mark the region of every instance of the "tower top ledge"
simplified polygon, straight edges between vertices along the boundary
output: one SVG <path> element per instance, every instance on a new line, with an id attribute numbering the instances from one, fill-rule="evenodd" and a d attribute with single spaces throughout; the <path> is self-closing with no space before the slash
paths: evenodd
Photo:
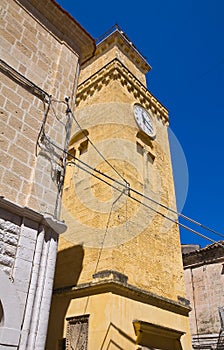
<path id="1" fill-rule="evenodd" d="M 131 59 L 140 70 L 144 74 L 148 73 L 151 69 L 151 67 L 148 63 L 146 59 L 139 51 L 128 37 L 122 30 L 118 25 L 114 25 L 114 26 L 101 36 L 95 40 L 97 45 L 95 53 L 94 58 L 104 53 L 112 47 L 117 45 L 121 51 Z"/>

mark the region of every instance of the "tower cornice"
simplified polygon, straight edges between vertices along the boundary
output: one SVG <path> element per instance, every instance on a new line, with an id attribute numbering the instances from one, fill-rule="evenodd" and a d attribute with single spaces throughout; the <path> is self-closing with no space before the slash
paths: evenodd
<path id="1" fill-rule="evenodd" d="M 96 92 L 100 90 L 105 86 L 109 84 L 112 80 L 116 80 L 120 82 L 123 87 L 127 89 L 129 93 L 133 95 L 137 102 L 138 102 L 146 108 L 151 110 L 156 115 L 158 119 L 161 119 L 164 124 L 168 124 L 169 120 L 168 114 L 168 110 L 160 103 L 146 87 L 146 86 L 139 81 L 122 63 L 118 58 L 115 58 L 79 85 L 76 97 L 76 106 L 78 107 L 81 102 L 86 100 L 89 96 L 93 96 Z"/>
<path id="2" fill-rule="evenodd" d="M 113 278 L 110 278 L 105 280 L 99 280 L 92 282 L 80 284 L 76 286 L 69 286 L 56 289 L 53 292 L 54 296 L 58 296 L 59 297 L 63 295 L 70 296 L 77 298 L 80 298 L 96 294 L 111 293 L 132 299 L 145 304 L 149 304 L 167 311 L 182 315 L 187 316 L 191 310 L 186 299 L 182 301 L 175 301 L 158 295 L 145 290 L 139 288 L 126 282 L 117 280 Z"/>
<path id="3" fill-rule="evenodd" d="M 124 32 L 118 27 L 120 26 L 114 25 L 116 26 L 111 29 L 113 30 L 106 33 L 100 38 L 98 40 L 94 57 L 96 57 L 107 51 L 110 47 L 116 46 L 138 67 L 140 71 L 144 74 L 148 73 L 151 69 L 151 67 L 145 58 L 130 40 Z"/>

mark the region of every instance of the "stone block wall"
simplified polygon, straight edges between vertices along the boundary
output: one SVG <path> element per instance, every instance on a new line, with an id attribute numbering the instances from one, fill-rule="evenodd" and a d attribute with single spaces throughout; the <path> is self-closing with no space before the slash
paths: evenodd
<path id="1" fill-rule="evenodd" d="M 0 264 L 2 265 L 3 271 L 4 271 L 9 275 L 11 275 L 14 262 L 16 254 L 18 243 L 20 228 L 20 218 L 15 218 L 15 221 L 8 220 L 1 218 L 0 221 L 0 238 L 1 242 L 0 253 Z"/>
<path id="2" fill-rule="evenodd" d="M 42 24 L 17 1 L 3 1 L 2 8 L 3 29 L 1 55 L 2 59 L 1 70 L 1 181 L 1 194 L 21 205 L 25 205 L 39 211 L 55 214 L 60 183 L 56 176 L 63 154 L 61 150 L 66 147 L 66 133 L 65 126 L 67 122 L 66 105 L 61 103 L 53 102 L 49 108 L 49 96 L 52 95 L 52 99 L 64 101 L 65 96 L 73 97 L 77 78 L 79 54 L 70 47 L 52 34 L 52 25 L 42 13 Z M 60 149 L 46 144 L 41 147 L 37 145 L 44 118 L 47 120 L 43 130 Z M 38 11 L 33 8 L 34 14 Z"/>
<path id="3" fill-rule="evenodd" d="M 190 313 L 190 325 L 194 348 L 197 349 L 199 345 L 201 349 L 218 349 L 219 335 L 221 338 L 221 322 L 219 310 L 224 307 L 224 251 L 222 247 L 216 244 L 213 244 L 201 249 L 197 249 L 183 254 L 185 281 L 187 296 L 190 302 L 192 309 Z"/>
<path id="4" fill-rule="evenodd" d="M 44 337 L 40 338 L 36 329 L 41 319 L 42 326 L 38 326 L 46 331 L 46 323 L 48 319 L 44 312 L 49 312 L 51 292 L 54 274 L 54 265 L 56 257 L 57 247 L 58 235 L 48 223 L 45 217 L 27 208 L 21 207 L 1 198 L 0 201 L 0 237 L 1 241 L 0 256 L 0 280 L 1 284 L 0 297 L 0 301 L 2 312 L 0 323 L 0 349 L 17 349 L 19 343 L 19 349 L 35 348 L 36 344 L 42 344 L 44 347 Z M 48 302 L 43 298 L 48 296 Z M 42 319 L 44 313 L 45 320 Z"/>
<path id="5" fill-rule="evenodd" d="M 78 23 L 54 1 L 34 0 L 2 0 L 0 6 L 1 23 L 0 98 L 0 268 L 0 349 L 44 349 L 51 298 L 57 249 L 58 235 L 65 230 L 65 225 L 60 220 L 60 206 L 65 168 L 66 150 L 72 122 L 64 97 L 69 96 L 69 107 L 73 107 L 80 64 L 91 56 L 95 47 L 95 41 Z"/>

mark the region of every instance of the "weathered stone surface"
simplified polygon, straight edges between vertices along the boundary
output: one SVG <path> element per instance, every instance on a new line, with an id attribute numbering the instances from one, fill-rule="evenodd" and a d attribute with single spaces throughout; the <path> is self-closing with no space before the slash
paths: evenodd
<path id="1" fill-rule="evenodd" d="M 35 0 L 27 1 L 2 0 L 0 6 L 2 34 L 1 38 L 0 85 L 0 197 L 0 302 L 3 306 L 4 321 L 0 323 L 0 348 L 9 349 L 44 349 L 50 305 L 57 246 L 58 232 L 54 233 L 60 214 L 60 205 L 65 157 L 64 150 L 67 146 L 67 140 L 72 122 L 66 113 L 65 96 L 69 96 L 72 102 L 75 97 L 77 77 L 81 60 L 91 56 L 96 45 L 92 37 L 54 1 Z M 43 213 L 56 217 L 53 227 L 44 218 Z M 16 342 L 12 333 L 17 334 Z M 6 290 L 13 291 L 8 296 Z M 61 173 L 57 172 L 60 166 Z"/>
<path id="2" fill-rule="evenodd" d="M 14 223 L 3 219 L 0 219 L 0 239 L 1 243 L 0 254 L 0 265 L 2 265 L 4 269 L 4 271 L 9 275 L 14 264 L 19 237 L 20 229 L 20 227 Z"/>
<path id="3" fill-rule="evenodd" d="M 56 17 L 60 18 L 62 14 L 57 6 L 53 16 L 51 3 L 44 4 L 25 2 L 28 12 L 17 2 L 10 0 L 1 5 L 4 12 L 2 19 L 2 25 L 3 31 L 1 57 L 3 64 L 8 65 L 5 71 L 1 72 L 1 80 L 2 112 L 4 116 L 1 120 L 1 151 L 0 159 L 2 168 L 1 183 L 1 194 L 20 205 L 27 205 L 36 210 L 53 214 L 57 205 L 58 184 L 54 176 L 54 168 L 63 156 L 63 151 L 53 147 L 51 153 L 48 148 L 47 158 L 39 153 L 40 148 L 37 149 L 37 143 L 48 98 L 51 94 L 55 100 L 64 100 L 65 96 L 73 97 L 79 56 L 81 50 L 86 57 L 91 55 L 95 45 L 93 39 L 86 33 L 73 21 L 68 21 L 73 29 L 68 37 L 67 20 L 63 25 L 63 35 L 58 27 L 59 23 L 55 23 L 56 27 L 52 26 L 52 20 L 54 23 Z M 61 103 L 52 102 L 52 108 L 47 115 L 45 130 L 53 142 L 63 150 L 65 146 L 66 131 L 64 126 L 66 121 L 66 106 Z M 43 93 L 38 95 L 35 87 L 39 88 Z M 30 83 L 29 88 L 24 79 L 28 79 Z M 79 33 L 79 37 L 75 37 L 75 32 Z M 31 15 L 34 10 L 36 18 Z M 41 177 L 37 176 L 39 170 Z M 52 36 L 52 30 L 56 33 Z M 87 46 L 85 40 L 90 43 Z"/>
<path id="4" fill-rule="evenodd" d="M 95 56 L 84 65 L 77 94 L 77 106 L 75 116 L 81 128 L 74 122 L 70 143 L 70 165 L 67 169 L 63 197 L 63 213 L 68 229 L 61 237 L 55 283 L 55 297 L 53 303 L 47 350 L 57 346 L 55 330 L 65 338 L 66 318 L 77 315 L 90 314 L 89 349 L 117 348 L 122 349 L 136 349 L 136 337 L 132 322 L 136 318 L 174 330 L 173 334 L 183 335 L 180 346 L 178 341 L 167 339 L 167 344 L 159 344 L 159 335 L 149 341 L 149 348 L 180 349 L 191 350 L 191 342 L 187 317 L 180 309 L 189 310 L 186 306 L 181 251 L 178 226 L 165 217 L 169 216 L 173 221 L 177 218 L 166 210 L 165 205 L 175 210 L 175 195 L 167 131 L 168 119 L 168 112 L 146 88 L 144 73 L 140 60 L 132 64 L 136 57 L 133 46 L 126 49 L 125 39 L 115 40 L 117 33 L 113 33 L 105 39 L 105 44 L 100 44 Z M 156 130 L 156 138 L 152 139 L 139 129 L 134 116 L 133 107 L 135 103 L 140 104 L 152 114 L 152 122 Z M 168 300 L 164 308 L 150 300 L 138 300 L 126 289 L 129 284 L 136 290 L 136 295 L 154 295 L 160 300 Z M 170 312 L 169 305 L 177 302 L 180 308 L 175 314 Z M 54 322 L 58 314 L 63 314 L 59 323 Z M 151 203 L 149 197 L 158 203 Z M 145 63 L 146 71 L 150 67 Z M 63 271 L 68 271 L 64 277 Z M 160 207 L 158 202 L 165 206 Z"/>
<path id="5" fill-rule="evenodd" d="M 192 309 L 190 313 L 190 319 L 191 333 L 193 337 L 193 342 L 195 346 L 200 345 L 206 347 L 216 348 L 221 327 L 221 320 L 219 312 L 219 309 L 224 306 L 224 271 L 223 267 L 224 261 L 224 248 L 223 248 L 217 244 L 212 244 L 204 248 L 193 250 L 183 254 L 185 281 L 187 297 L 190 301 L 190 305 Z"/>

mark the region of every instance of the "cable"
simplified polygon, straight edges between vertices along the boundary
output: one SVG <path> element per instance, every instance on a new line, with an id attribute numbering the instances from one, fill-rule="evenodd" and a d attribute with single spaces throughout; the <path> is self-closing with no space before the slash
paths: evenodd
<path id="1" fill-rule="evenodd" d="M 224 234 L 223 236 L 221 233 L 214 231 L 216 230 L 211 229 L 204 225 L 180 213 L 169 207 L 162 204 L 140 192 L 136 190 L 129 186 L 128 187 L 129 191 L 131 191 L 154 203 L 171 212 L 188 221 L 219 236 L 223 238 L 224 238 Z M 106 174 L 105 174 L 98 170 L 92 167 L 76 157 L 72 155 L 73 158 L 92 170 L 100 174 L 118 184 L 122 186 L 124 186 L 122 183 Z"/>
<path id="2" fill-rule="evenodd" d="M 65 101 L 59 100 L 53 100 L 53 102 L 62 103 L 66 105 L 67 106 L 67 110 L 66 113 L 70 113 L 73 119 L 76 123 L 82 133 L 89 142 L 100 156 L 117 174 L 126 184 L 126 186 L 129 186 L 129 184 L 127 181 L 115 168 L 103 155 L 94 144 L 85 132 L 75 117 L 69 105 L 69 97 L 65 97 Z"/>
<path id="3" fill-rule="evenodd" d="M 60 102 L 53 99 L 51 95 L 48 95 L 48 100 L 45 99 L 43 102 L 44 104 L 44 114 L 40 129 L 38 133 L 36 143 L 36 147 L 35 151 L 37 157 L 37 147 L 39 146 L 41 149 L 44 144 L 45 150 L 50 154 L 49 160 L 51 164 L 51 177 L 53 181 L 56 181 L 57 185 L 57 194 L 54 209 L 54 218 L 58 218 L 60 207 L 59 209 L 60 204 L 60 200 L 61 194 L 63 188 L 65 171 L 66 161 L 66 154 L 61 147 L 57 148 L 62 152 L 62 155 L 55 153 L 55 146 L 45 132 L 45 128 L 47 121 L 48 115 L 52 110 L 54 118 L 63 125 L 65 132 L 65 138 L 64 149 L 67 149 L 70 137 L 71 127 L 71 118 L 67 107 L 66 114 L 67 119 L 65 123 L 58 117 L 54 108 L 52 102 Z"/>
<path id="4" fill-rule="evenodd" d="M 101 157 L 115 172 L 125 183 L 127 187 L 128 185 L 129 187 L 129 183 L 127 181 L 115 168 L 103 155 L 94 144 L 86 134 L 77 120 L 71 110 L 70 111 L 72 117 L 83 134 L 93 147 L 96 151 Z"/>
<path id="5" fill-rule="evenodd" d="M 66 124 L 65 123 L 61 121 L 59 117 L 58 117 L 54 107 L 52 103 L 51 106 L 51 107 L 54 115 L 58 122 L 64 126 L 65 128 Z M 52 102 L 54 102 L 53 99 Z"/>
<path id="6" fill-rule="evenodd" d="M 36 144 L 35 151 L 36 157 L 37 155 L 37 146 L 39 146 L 39 141 L 41 133 L 44 133 L 44 129 L 48 114 L 50 109 L 51 103 L 51 95 L 49 95 L 49 99 L 48 101 L 47 108 L 44 112 L 44 116 L 42 122 L 40 130 L 38 134 Z M 45 103 L 44 105 L 44 110 L 45 108 Z"/>
<path id="7" fill-rule="evenodd" d="M 8 76 L 14 81 L 25 89 L 27 90 L 37 97 L 41 100 L 44 101 L 47 95 L 47 97 L 51 96 L 45 91 L 28 79 L 23 75 L 5 62 L 4 60 L 0 59 L 0 69 L 4 74 Z"/>
<path id="8" fill-rule="evenodd" d="M 126 192 L 122 190 L 111 184 L 105 180 L 102 179 L 96 175 L 87 170 L 81 166 L 75 163 L 72 164 L 74 164 L 79 168 L 84 171 L 98 179 L 116 190 L 124 194 L 138 203 L 142 205 L 160 215 L 172 222 L 185 229 L 213 243 L 217 244 L 223 248 L 224 248 L 224 245 L 192 229 L 185 225 L 178 222 L 178 221 L 171 218 L 153 208 L 146 204 L 141 202 L 141 201 L 134 197 L 129 194 L 125 193 Z"/>
<path id="9" fill-rule="evenodd" d="M 102 158 L 117 174 L 125 183 L 125 187 L 135 193 L 156 204 L 167 210 L 192 223 L 223 238 L 224 238 L 224 235 L 204 225 L 173 209 L 164 205 L 136 190 L 130 187 L 130 185 L 127 181 L 114 167 L 103 155 L 97 148 L 94 144 L 86 134 L 72 112 L 69 105 L 69 99 L 67 96 L 64 101 L 57 100 L 53 100 L 54 102 L 61 103 L 65 104 L 67 107 L 66 113 L 70 113 L 73 119 L 74 120 L 81 131 L 86 138 Z M 124 186 L 122 183 L 117 180 L 113 179 L 107 175 L 89 166 L 76 157 L 72 155 L 71 155 L 73 158 L 82 163 L 86 166 L 91 168 L 93 170 L 108 178 L 122 186 Z"/>
<path id="10" fill-rule="evenodd" d="M 181 214 L 170 208 L 158 202 L 134 189 L 130 187 L 128 187 L 128 192 L 126 193 L 124 192 L 125 194 L 142 205 L 146 207 L 151 210 L 155 211 L 157 214 L 161 215 L 165 218 L 183 228 L 213 243 L 215 243 L 224 248 L 224 245 L 198 232 L 185 225 L 180 223 L 177 221 L 170 218 L 153 208 L 137 199 L 132 196 L 131 197 L 130 191 L 131 191 L 139 195 L 144 198 L 149 200 L 158 205 L 178 215 L 182 216 L 182 214 Z M 98 170 L 93 168 L 87 164 L 83 162 L 65 150 L 62 149 L 51 141 L 46 134 L 45 136 L 50 143 L 57 148 L 66 153 L 66 154 L 79 161 L 84 165 L 88 167 L 92 170 L 99 173 L 100 175 L 104 176 L 118 184 L 124 187 L 124 184 L 120 183 L 118 180 L 114 179 Z M 75 165 L 81 169 L 81 170 L 85 171 L 116 190 L 120 192 L 122 192 L 122 190 L 116 187 L 112 184 L 101 178 L 89 171 L 79 165 L 75 163 L 72 163 Z M 197 221 L 191 219 L 183 215 L 183 217 L 192 222 L 196 224 L 197 224 Z M 224 236 L 216 232 L 216 234 L 222 236 L 220 237 Z M 215 232 L 215 231 L 208 228 L 210 231 Z M 200 224 L 200 226 L 204 226 L 202 225 Z"/>

